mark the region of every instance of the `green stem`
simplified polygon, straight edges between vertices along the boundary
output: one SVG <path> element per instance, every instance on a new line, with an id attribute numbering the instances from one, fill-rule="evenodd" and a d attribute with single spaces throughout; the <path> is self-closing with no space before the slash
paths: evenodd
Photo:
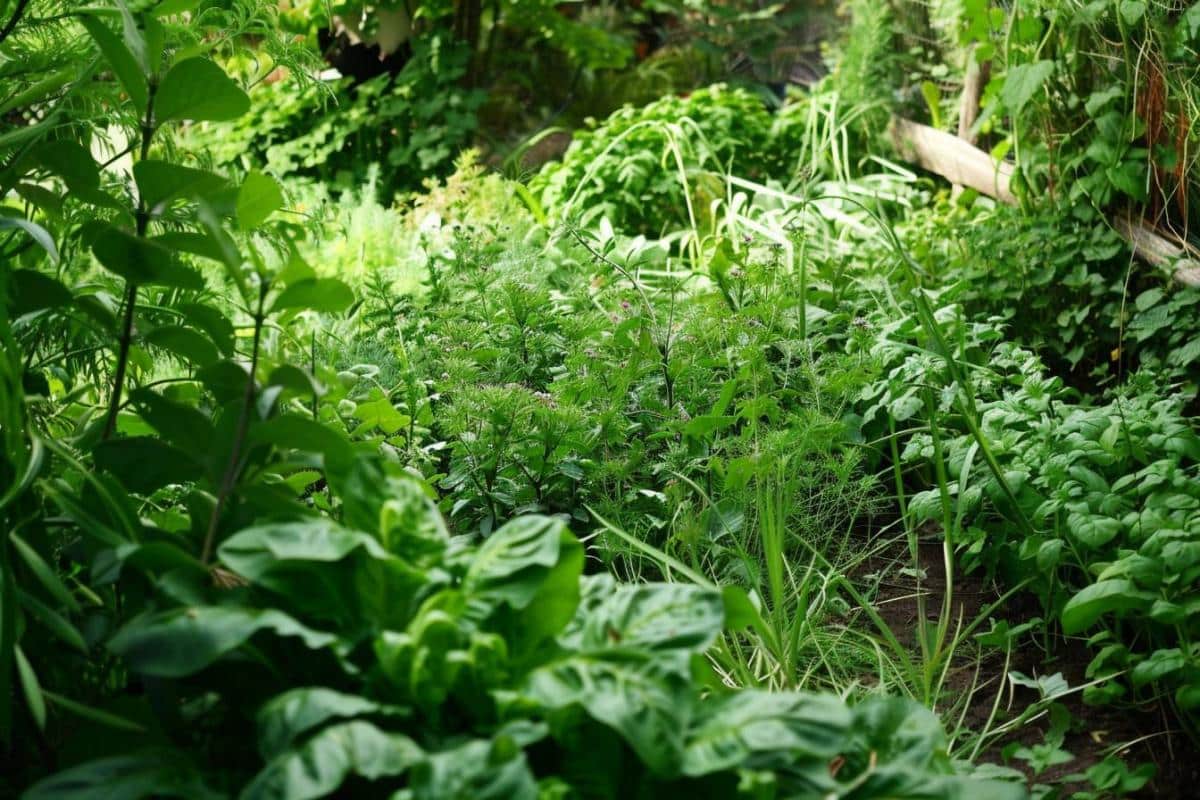
<path id="1" fill-rule="evenodd" d="M 128 279 L 126 286 L 123 316 L 116 367 L 102 439 L 109 439 L 115 432 L 127 370 L 129 352 L 132 340 L 138 287 L 134 281 Z M 153 78 L 148 84 L 148 99 L 141 130 L 140 161 L 148 157 L 153 132 L 153 109 L 157 83 Z M 136 214 L 136 236 L 144 239 L 148 228 L 149 210 L 140 194 Z"/>
<path id="2" fill-rule="evenodd" d="M 265 301 L 270 285 L 266 280 L 260 283 L 258 303 L 254 319 L 255 324 L 250 364 L 243 400 L 229 457 L 218 492 L 218 496 L 212 510 L 201 554 L 201 562 L 207 564 L 212 554 L 221 513 L 234 486 L 240 470 L 242 450 L 248 431 L 255 395 L 255 377 L 260 350 L 261 336 L 265 318 Z"/>

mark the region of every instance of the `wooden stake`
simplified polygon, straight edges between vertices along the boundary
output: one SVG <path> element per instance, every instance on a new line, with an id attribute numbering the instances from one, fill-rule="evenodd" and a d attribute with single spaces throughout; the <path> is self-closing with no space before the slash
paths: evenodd
<path id="1" fill-rule="evenodd" d="M 891 136 L 898 153 L 905 159 L 956 184 L 965 186 L 1010 205 L 1017 203 L 1010 187 L 1014 167 L 1011 163 L 995 160 L 990 155 L 955 135 L 896 116 L 891 120 Z M 1112 226 L 1130 245 L 1136 257 L 1151 265 L 1169 272 L 1176 281 L 1187 286 L 1200 287 L 1200 261 L 1195 258 L 1191 250 L 1162 236 L 1142 220 L 1120 217 L 1111 221 Z"/>

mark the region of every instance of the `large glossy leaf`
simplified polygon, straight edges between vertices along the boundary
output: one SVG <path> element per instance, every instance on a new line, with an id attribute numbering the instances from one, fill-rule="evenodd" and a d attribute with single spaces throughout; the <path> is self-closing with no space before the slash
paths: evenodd
<path id="1" fill-rule="evenodd" d="M 410 786 L 412 800 L 458 800 L 465 797 L 474 800 L 536 800 L 539 796 L 537 782 L 520 747 L 526 742 L 514 740 L 503 730 L 494 740 L 475 740 L 451 749 L 433 754 L 413 768 Z M 526 725 L 527 729 L 542 733 L 544 729 Z"/>
<path id="2" fill-rule="evenodd" d="M 180 263 L 167 248 L 151 240 L 140 238 L 114 227 L 108 226 L 92 242 L 92 252 L 100 263 L 108 270 L 136 284 L 168 286 L 185 289 L 203 289 L 205 284 L 202 275 Z"/>
<path id="3" fill-rule="evenodd" d="M 134 164 L 133 171 L 142 202 L 155 215 L 161 214 L 164 206 L 176 198 L 192 198 L 209 196 L 224 189 L 228 184 L 225 178 L 210 172 L 155 159 L 146 159 Z"/>
<path id="4" fill-rule="evenodd" d="M 502 634 L 518 657 L 534 649 L 560 632 L 572 618 L 579 604 L 579 578 L 582 572 L 584 556 L 582 545 L 561 521 L 552 518 L 528 516 L 511 521 L 488 537 L 475 555 L 464 579 L 464 590 L 471 596 L 497 608 L 492 612 L 488 627 Z"/>
<path id="5" fill-rule="evenodd" d="M 58 773 L 36 784 L 24 793 L 23 800 L 135 800 L 154 797 L 178 797 L 190 800 L 221 800 L 224 796 L 208 789 L 193 765 L 181 752 L 173 750 L 147 750 L 141 752 L 86 762 Z"/>
<path id="6" fill-rule="evenodd" d="M 92 453 L 97 467 L 114 475 L 131 491 L 148 494 L 168 484 L 183 483 L 197 479 L 204 473 L 202 465 L 185 452 L 157 438 L 148 436 L 114 438 L 99 443 Z"/>
<path id="7" fill-rule="evenodd" d="M 123 658 L 131 670 L 148 675 L 175 678 L 191 675 L 238 648 L 259 631 L 269 630 L 279 636 L 298 637 L 309 647 L 316 649 L 329 646 L 337 640 L 337 636 L 308 628 L 280 611 L 235 607 L 202 606 L 176 609 L 138 617 L 121 629 L 109 642 L 109 650 Z"/>
<path id="8" fill-rule="evenodd" d="M 709 699 L 699 705 L 697 717 L 687 733 L 682 768 L 684 774 L 698 776 L 733 768 L 751 761 L 758 767 L 806 769 L 814 779 L 828 779 L 828 762 L 843 751 L 853 720 L 851 712 L 840 698 L 829 695 L 767 692 L 755 690 L 745 690 Z"/>
<path id="9" fill-rule="evenodd" d="M 692 690 L 688 673 L 688 659 L 677 654 L 655 654 L 625 650 L 606 654 L 576 654 L 547 664 L 530 673 L 522 692 L 524 696 L 548 709 L 579 707 L 597 721 L 618 731 L 651 771 L 666 778 L 679 773 L 684 746 L 684 735 L 694 714 Z"/>
<path id="10" fill-rule="evenodd" d="M 1110 613 L 1141 611 L 1147 610 L 1156 598 L 1152 593 L 1140 591 L 1132 581 L 1123 578 L 1099 581 L 1086 587 L 1072 597 L 1065 605 L 1061 613 L 1061 621 L 1064 633 L 1069 635 L 1081 632 L 1095 623 L 1103 616 Z"/>
<path id="11" fill-rule="evenodd" d="M 173 66 L 162 79 L 155 101 L 155 116 L 158 123 L 183 119 L 220 121 L 234 119 L 249 110 L 249 99 L 245 92 L 217 65 L 208 59 L 196 57 L 183 60 Z"/>
<path id="12" fill-rule="evenodd" d="M 370 780 L 401 775 L 424 757 L 422 749 L 407 736 L 387 733 L 367 722 L 353 721 L 332 726 L 322 730 L 295 749 L 287 751 L 271 761 L 239 795 L 242 800 L 307 800 L 333 795 L 349 775 L 357 775 Z"/>
<path id="13" fill-rule="evenodd" d="M 489 536 L 474 555 L 464 580 L 464 589 L 470 593 L 503 601 L 516 608 L 524 608 L 533 600 L 549 572 L 559 562 L 563 548 L 570 548 L 570 541 L 577 542 L 560 519 L 538 516 L 527 516 L 511 521 Z"/>
<path id="14" fill-rule="evenodd" d="M 262 525 L 241 531 L 228 539 L 219 548 L 219 557 L 230 569 L 254 583 L 283 595 L 291 606 L 317 618 L 336 620 L 342 626 L 382 626 L 402 624 L 412 612 L 416 593 L 428 580 L 427 576 L 387 551 L 372 536 L 343 528 L 327 518 L 319 517 L 293 522 Z"/>
<path id="15" fill-rule="evenodd" d="M 605 588 L 598 594 L 589 589 L 588 595 L 596 600 L 581 608 L 562 638 L 570 646 L 586 652 L 623 648 L 650 651 L 680 650 L 700 653 L 711 645 L 722 628 L 724 617 L 724 601 L 719 591 L 687 584 L 661 584 L 617 585 L 605 576 L 600 578 L 589 578 L 589 583 L 598 581 Z"/>
<path id="16" fill-rule="evenodd" d="M 384 705 L 360 696 L 348 694 L 322 687 L 310 687 L 291 690 L 273 698 L 260 709 L 257 715 L 258 743 L 260 752 L 267 761 L 282 753 L 301 735 L 333 719 L 372 715 L 406 715 L 406 710 L 397 707 Z"/>

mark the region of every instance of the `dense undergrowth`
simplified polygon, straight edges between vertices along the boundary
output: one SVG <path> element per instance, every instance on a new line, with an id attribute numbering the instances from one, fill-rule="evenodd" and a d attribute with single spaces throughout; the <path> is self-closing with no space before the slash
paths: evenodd
<path id="1" fill-rule="evenodd" d="M 1185 763 L 1200 721 L 1200 442 L 1194 417 L 1200 368 L 1200 290 L 1137 261 L 1109 218 L 1141 210 L 1185 241 L 1195 216 L 1193 86 L 1200 8 L 1127 3 L 855 2 L 827 78 L 783 97 L 761 90 L 803 10 L 746 3 L 677 4 L 419 3 L 419 13 L 370 4 L 237 4 L 167 1 L 61 11 L 56 2 L 0 3 L 0 80 L 18 89 L 0 104 L 0 339 L 0 520 L 0 793 L 30 797 L 599 797 L 1092 798 L 1189 792 L 1184 777 L 1143 762 L 1164 738 Z M 910 170 L 879 134 L 895 110 L 949 127 L 962 74 L 984 61 L 990 71 L 974 135 L 1017 165 L 1014 208 Z M 550 120 L 577 129 L 561 158 L 518 176 Z M 1095 729 L 1087 709 L 1113 709 L 1152 726 Z M 1124 40 L 1153 66 L 1097 67 Z M 501 159 L 501 144 L 526 122 L 538 133 Z M 515 84 L 539 100 L 520 113 L 503 103 Z M 366 68 L 347 57 L 358 39 L 373 44 Z M 318 51 L 348 77 L 323 81 Z M 646 30 L 671 32 L 647 54 Z"/>

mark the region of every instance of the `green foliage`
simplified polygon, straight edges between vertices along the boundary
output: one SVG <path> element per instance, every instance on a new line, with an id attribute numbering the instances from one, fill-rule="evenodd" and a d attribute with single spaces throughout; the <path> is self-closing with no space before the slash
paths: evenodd
<path id="1" fill-rule="evenodd" d="M 1200 378 L 1200 349 L 1193 334 L 1200 321 L 1200 292 L 1191 287 L 1163 285 L 1160 277 L 1131 264 L 1126 244 L 1092 212 L 1083 209 L 1066 218 L 1050 209 L 1029 213 L 1003 207 L 988 210 L 936 207 L 906 219 L 901 232 L 916 259 L 942 281 L 960 286 L 955 295 L 970 313 L 1003 321 L 1016 341 L 1038 352 L 1057 373 L 1070 376 L 1071 383 L 1091 393 L 1138 370 L 1159 375 L 1167 383 L 1179 385 L 1184 398 L 1194 398 Z"/>
<path id="2" fill-rule="evenodd" d="M 997 340 L 991 325 L 963 323 L 956 313 L 941 320 L 947 331 L 939 342 L 926 326 L 895 329 L 887 383 L 874 388 L 873 404 L 863 418 L 869 421 L 882 412 L 903 423 L 921 410 L 904 402 L 923 386 L 934 386 L 939 398 L 926 414 L 939 424 L 960 413 L 969 429 L 938 444 L 927 432 L 909 437 L 902 459 L 913 466 L 940 459 L 954 488 L 951 506 L 965 532 L 955 545 L 966 560 L 1027 581 L 1067 636 L 1088 632 L 1097 651 L 1087 675 L 1097 682 L 1085 691 L 1086 699 L 1109 703 L 1141 691 L 1172 691 L 1179 712 L 1190 719 L 1199 671 L 1187 643 L 1196 633 L 1188 610 L 1200 577 L 1191 558 L 1200 507 L 1200 441 L 1176 398 L 1159 399 L 1138 376 L 1107 405 L 1074 405 L 1060 379 L 1047 376 L 1041 363 L 1028 352 Z M 941 515 L 938 487 L 913 494 L 907 508 L 916 521 Z M 972 456 L 985 447 L 995 469 L 969 471 Z M 902 343 L 911 338 L 928 350 L 913 354 Z"/>
<path id="3" fill-rule="evenodd" d="M 608 576 L 582 577 L 583 547 L 558 520 L 526 516 L 507 523 L 477 548 L 454 544 L 420 490 L 385 477 L 383 487 L 357 478 L 378 475 L 379 464 L 360 460 L 328 473 L 332 482 L 348 491 L 339 500 L 362 520 L 377 519 L 377 529 L 360 532 L 320 517 L 261 524 L 230 536 L 218 550 L 218 563 L 240 578 L 236 591 L 193 583 L 185 596 L 164 592 L 158 610 L 129 620 L 106 644 L 140 681 L 169 688 L 175 711 L 160 720 L 161 746 L 185 733 L 192 739 L 191 758 L 176 749 L 93 758 L 36 784 L 25 797 L 86 797 L 99 790 L 139 798 L 163 789 L 156 763 L 177 765 L 171 781 L 198 796 L 232 790 L 247 798 L 340 796 L 355 786 L 422 797 L 538 796 L 547 790 L 591 797 L 687 791 L 781 796 L 814 791 L 837 797 L 952 797 L 965 790 L 995 798 L 1017 796 L 1013 788 L 952 777 L 936 722 L 928 712 L 898 700 L 876 699 L 851 708 L 833 696 L 722 691 L 704 696 L 692 677 L 694 658 L 713 642 L 725 622 L 722 594 L 706 588 L 674 585 L 616 586 Z M 259 753 L 223 751 L 222 740 L 243 741 L 256 728 Z"/>
<path id="4" fill-rule="evenodd" d="M 728 171 L 750 179 L 787 178 L 786 174 L 771 174 L 777 166 L 792 167 L 786 154 L 772 152 L 772 118 L 761 100 L 747 91 L 716 86 L 681 97 L 666 97 L 639 109 L 624 107 L 592 130 L 577 132 L 562 160 L 549 164 L 529 183 L 543 210 L 556 218 L 574 218 L 583 227 L 591 227 L 606 217 L 614 228 L 627 233 L 654 236 L 707 219 L 709 203 L 724 196 L 723 174 Z"/>
<path id="5" fill-rule="evenodd" d="M 396 76 L 384 74 L 356 85 L 342 78 L 327 95 L 312 91 L 294 76 L 258 87 L 252 113 L 239 117 L 235 123 L 206 129 L 199 140 L 211 148 L 218 163 L 236 164 L 246 169 L 260 165 L 279 176 L 293 175 L 311 178 L 345 189 L 358 186 L 369 166 L 377 166 L 378 190 L 383 197 L 419 188 L 428 177 L 442 177 L 450 173 L 459 152 L 471 143 L 477 127 L 476 113 L 484 94 L 459 85 L 466 71 L 466 51 L 452 40 L 435 35 L 415 40 L 412 56 Z"/>

